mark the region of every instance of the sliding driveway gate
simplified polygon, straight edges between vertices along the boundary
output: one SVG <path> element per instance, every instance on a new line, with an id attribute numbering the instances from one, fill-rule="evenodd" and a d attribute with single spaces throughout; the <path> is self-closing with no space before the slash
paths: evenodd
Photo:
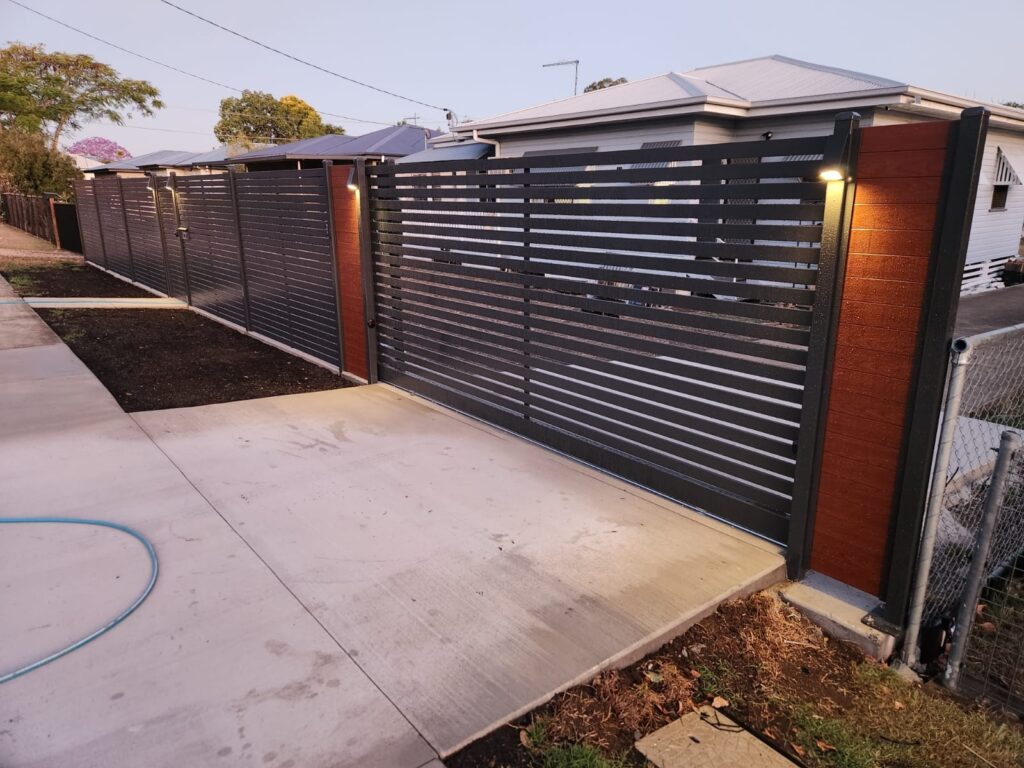
<path id="1" fill-rule="evenodd" d="M 834 137 L 479 160 L 373 166 L 368 168 L 379 378 L 532 439 L 780 542 L 787 540 L 795 487 L 804 482 L 812 459 L 824 361 L 810 341 L 828 327 L 844 185 L 819 182 L 823 156 L 849 137 L 850 123 L 839 122 Z"/>

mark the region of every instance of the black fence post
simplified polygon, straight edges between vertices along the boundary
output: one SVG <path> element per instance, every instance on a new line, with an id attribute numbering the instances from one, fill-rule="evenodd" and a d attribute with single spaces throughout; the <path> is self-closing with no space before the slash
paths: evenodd
<path id="1" fill-rule="evenodd" d="M 963 110 L 960 121 L 954 125 L 949 147 L 937 221 L 941 224 L 931 260 L 915 367 L 911 377 L 910 411 L 906 421 L 899 496 L 890 532 L 884 586 L 882 620 L 895 627 L 902 627 L 906 615 L 916 563 L 930 478 L 931 462 L 942 404 L 947 363 L 956 317 L 965 259 L 975 207 L 978 182 L 990 115 L 982 106 Z"/>
<path id="2" fill-rule="evenodd" d="M 333 161 L 329 160 L 323 160 L 324 179 L 327 203 L 332 274 L 335 294 L 335 306 L 338 348 L 338 360 L 339 374 L 344 371 L 344 348 L 341 286 L 339 276 L 337 248 L 337 235 L 334 217 L 334 199 L 331 180 Z"/>
<path id="3" fill-rule="evenodd" d="M 367 361 L 368 383 L 378 382 L 378 345 L 376 325 L 376 304 L 374 270 L 374 251 L 372 243 L 372 225 L 370 191 L 365 158 L 355 158 L 355 164 L 360 210 L 359 221 L 360 255 L 367 347 Z"/>
<path id="4" fill-rule="evenodd" d="M 243 295 L 244 322 L 246 331 L 252 331 L 251 312 L 250 301 L 245 258 L 236 181 L 236 171 L 229 168 L 228 173 L 229 188 L 234 218 L 236 238 L 239 262 L 240 278 Z"/>
<path id="5" fill-rule="evenodd" d="M 797 439 L 793 497 L 787 545 L 787 572 L 790 579 L 801 579 L 809 569 L 830 386 L 848 246 L 855 187 L 857 147 L 860 116 L 853 111 L 837 115 L 832 136 L 823 159 L 823 170 L 839 171 L 843 176 L 827 183 L 818 268 L 799 430 Z"/>

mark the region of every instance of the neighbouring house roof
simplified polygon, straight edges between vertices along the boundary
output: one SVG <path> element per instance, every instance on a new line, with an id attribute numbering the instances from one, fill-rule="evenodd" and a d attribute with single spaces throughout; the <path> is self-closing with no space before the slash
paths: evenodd
<path id="1" fill-rule="evenodd" d="M 993 123 L 1024 131 L 1024 111 L 933 91 L 900 81 L 775 55 L 660 75 L 459 125 L 452 131 L 458 137 L 470 137 L 474 130 L 490 135 L 561 128 L 699 113 L 737 118 L 778 115 L 827 110 L 839 111 L 873 106 L 945 116 L 969 106 L 984 105 L 992 111 Z"/>
<path id="2" fill-rule="evenodd" d="M 187 166 L 196 153 L 190 151 L 160 150 L 131 158 L 124 159 L 91 168 L 90 171 L 131 171 L 144 170 L 148 168 L 175 167 Z"/>
<path id="3" fill-rule="evenodd" d="M 453 160 L 467 160 L 479 159 L 490 156 L 494 149 L 493 145 L 480 142 L 466 141 L 460 143 L 447 146 L 431 148 L 411 154 L 396 160 L 396 164 Z"/>
<path id="4" fill-rule="evenodd" d="M 231 163 L 253 163 L 292 160 L 316 159 L 345 160 L 360 157 L 384 156 L 389 157 L 400 157 L 425 149 L 427 140 L 436 136 L 439 132 L 410 125 L 388 127 L 360 136 L 338 135 L 327 135 L 260 149 L 230 158 Z"/>
<path id="5" fill-rule="evenodd" d="M 219 164 L 231 157 L 229 146 L 223 145 L 209 151 L 193 155 L 188 161 L 188 165 L 194 167 L 204 166 L 214 164 Z"/>

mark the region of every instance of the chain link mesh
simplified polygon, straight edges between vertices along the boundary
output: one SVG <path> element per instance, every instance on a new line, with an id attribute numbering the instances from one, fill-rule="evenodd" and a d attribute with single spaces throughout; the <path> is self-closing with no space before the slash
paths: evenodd
<path id="1" fill-rule="evenodd" d="M 924 615 L 924 626 L 951 625 L 966 585 L 966 579 L 1003 430 L 1024 431 L 1024 326 L 972 338 L 972 351 L 966 374 L 954 441 L 946 480 Z M 1003 505 L 999 511 L 985 573 L 984 589 L 976 612 L 963 669 L 963 684 L 989 699 L 1022 711 L 1024 700 L 1024 450 L 1011 463 Z"/>

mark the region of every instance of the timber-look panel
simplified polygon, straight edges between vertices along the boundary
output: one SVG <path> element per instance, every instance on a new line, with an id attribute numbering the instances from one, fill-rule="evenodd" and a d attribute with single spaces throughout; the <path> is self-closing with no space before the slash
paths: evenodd
<path id="1" fill-rule="evenodd" d="M 903 442 L 935 235 L 951 122 L 935 122 L 907 125 L 866 128 L 861 131 L 850 239 L 840 309 L 816 512 L 811 567 L 873 595 L 881 595 L 892 517 L 900 480 Z"/>

